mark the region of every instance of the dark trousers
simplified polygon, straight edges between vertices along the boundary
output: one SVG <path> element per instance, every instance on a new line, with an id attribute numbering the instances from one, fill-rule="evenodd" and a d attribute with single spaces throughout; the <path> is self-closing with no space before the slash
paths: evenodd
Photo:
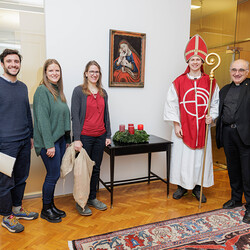
<path id="1" fill-rule="evenodd" d="M 227 161 L 228 172 L 229 176 L 231 189 L 232 189 L 231 198 L 236 201 L 242 201 L 243 192 L 247 203 L 246 208 L 250 210 L 250 146 L 246 146 L 242 141 L 238 133 L 237 128 L 232 128 L 229 126 L 225 126 L 223 129 L 223 139 L 224 149 Z"/>
<path id="2" fill-rule="evenodd" d="M 64 136 L 57 140 L 54 145 L 55 147 L 55 153 L 54 157 L 51 158 L 46 155 L 47 149 L 43 148 L 40 154 L 46 168 L 47 172 L 43 186 L 43 191 L 42 189 L 43 195 L 43 203 L 45 204 L 49 204 L 53 201 L 54 197 L 54 193 L 56 184 L 60 176 L 60 170 L 62 158 L 65 152 L 66 148 L 66 144 Z"/>
<path id="3" fill-rule="evenodd" d="M 81 135 L 81 141 L 83 145 L 83 147 L 86 151 L 91 159 L 96 162 L 93 168 L 92 177 L 91 175 L 90 190 L 89 199 L 91 200 L 96 198 L 97 187 L 99 180 L 101 161 L 102 163 L 103 154 L 105 145 L 106 137 L 106 133 L 104 133 L 104 134 L 98 137 L 87 136 L 85 135 Z"/>
<path id="4" fill-rule="evenodd" d="M 10 177 L 1 173 L 0 174 L 0 214 L 4 216 L 8 216 L 12 214 L 12 206 L 21 206 L 22 204 L 23 197 L 26 184 L 26 179 L 28 178 L 30 167 L 30 163 L 31 145 L 30 138 L 26 138 L 26 139 L 18 141 L 12 142 L 0 142 L 0 152 L 4 153 L 8 155 L 16 158 L 13 170 L 12 176 Z"/>

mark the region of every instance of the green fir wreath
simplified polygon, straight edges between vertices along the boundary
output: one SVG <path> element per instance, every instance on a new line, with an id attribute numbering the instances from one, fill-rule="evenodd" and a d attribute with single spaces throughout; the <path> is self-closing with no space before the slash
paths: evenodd
<path id="1" fill-rule="evenodd" d="M 149 138 L 149 135 L 143 130 L 139 130 L 135 129 L 135 133 L 134 134 L 130 134 L 126 129 L 125 132 L 122 132 L 118 131 L 114 134 L 113 139 L 114 142 L 125 143 L 141 143 L 148 142 Z"/>

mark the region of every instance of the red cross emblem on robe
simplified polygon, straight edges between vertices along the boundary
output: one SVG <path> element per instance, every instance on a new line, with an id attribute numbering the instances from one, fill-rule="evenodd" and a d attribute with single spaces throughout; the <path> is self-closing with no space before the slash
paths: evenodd
<path id="1" fill-rule="evenodd" d="M 209 95 L 210 85 L 210 80 L 208 75 L 203 73 L 200 79 L 193 80 L 188 78 L 187 74 L 184 74 L 178 77 L 173 83 L 175 87 L 178 97 L 179 101 L 179 105 L 181 126 L 183 134 L 183 141 L 189 148 L 196 149 L 203 148 L 205 143 L 205 116 L 207 112 L 208 106 Z M 212 84 L 212 95 L 215 88 L 215 79 Z"/>

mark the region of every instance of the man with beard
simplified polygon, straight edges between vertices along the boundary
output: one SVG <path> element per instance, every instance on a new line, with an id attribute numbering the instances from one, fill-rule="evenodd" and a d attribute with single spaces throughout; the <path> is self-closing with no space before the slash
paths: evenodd
<path id="1" fill-rule="evenodd" d="M 16 159 L 11 177 L 8 176 L 0 172 L 0 213 L 3 217 L 2 226 L 6 228 L 11 232 L 15 233 L 23 231 L 24 229 L 23 225 L 19 223 L 18 219 L 32 220 L 38 218 L 38 213 L 29 212 L 21 206 L 27 178 L 29 174 L 31 149 L 33 146 L 33 130 L 31 114 L 29 103 L 27 86 L 21 81 L 17 80 L 17 76 L 20 70 L 22 57 L 17 50 L 5 49 L 0 56 L 1 65 L 4 70 L 4 74 L 0 78 L 0 115 L 1 119 L 0 128 L 0 152 L 5 155 L 10 156 Z"/>

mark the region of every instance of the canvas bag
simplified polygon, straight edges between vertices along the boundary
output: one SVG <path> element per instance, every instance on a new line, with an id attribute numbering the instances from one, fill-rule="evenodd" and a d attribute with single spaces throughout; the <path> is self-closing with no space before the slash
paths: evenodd
<path id="1" fill-rule="evenodd" d="M 73 170 L 74 170 L 74 181 L 73 196 L 76 202 L 84 209 L 88 199 L 90 191 L 90 182 L 92 174 L 93 167 L 95 164 L 95 162 L 91 160 L 86 151 L 83 147 L 80 152 L 76 157 L 76 152 L 74 148 L 74 143 L 70 144 L 72 145 L 69 145 L 63 157 L 61 167 L 61 175 L 60 173 L 61 178 L 65 178 L 67 174 Z"/>
<path id="2" fill-rule="evenodd" d="M 11 177 L 13 170 L 16 158 L 10 156 L 1 152 L 0 153 L 0 172 L 1 172 L 6 175 L 10 177 Z"/>

